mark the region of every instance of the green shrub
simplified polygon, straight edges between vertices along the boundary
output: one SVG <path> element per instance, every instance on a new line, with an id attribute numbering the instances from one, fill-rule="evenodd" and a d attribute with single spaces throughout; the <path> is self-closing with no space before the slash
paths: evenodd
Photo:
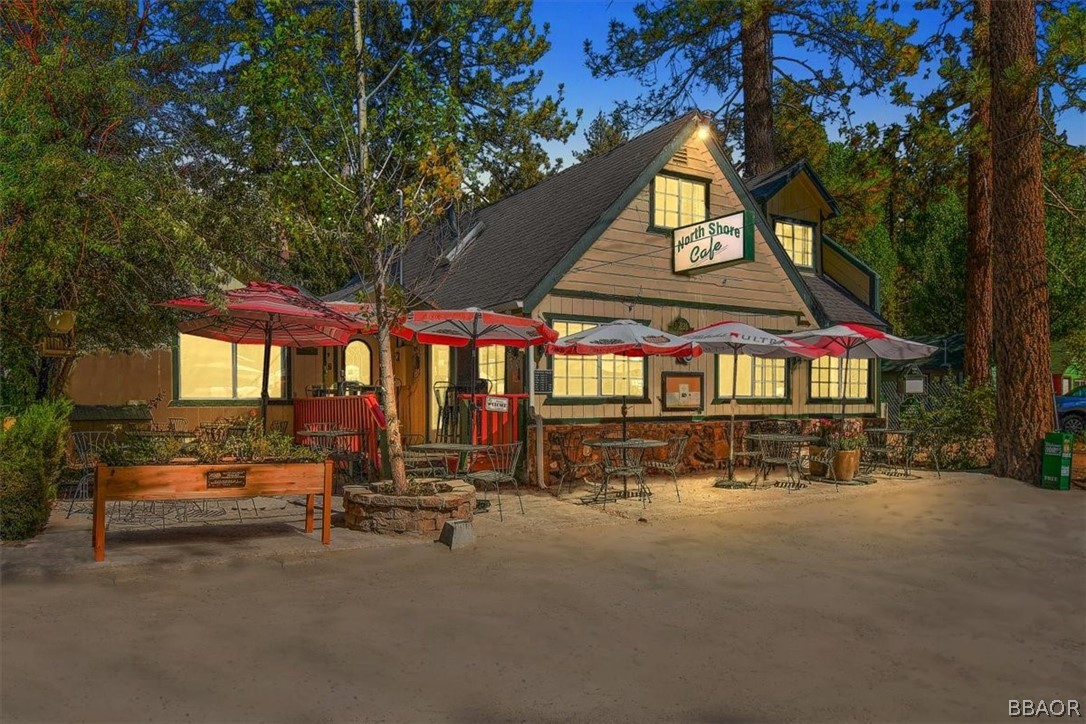
<path id="1" fill-rule="evenodd" d="M 69 418 L 72 407 L 69 400 L 34 403 L 17 416 L 14 424 L 10 429 L 0 432 L 0 539 L 17 540 L 32 537 L 42 530 L 48 519 L 52 503 L 56 494 L 56 485 L 64 466 L 69 427 Z"/>
<path id="2" fill-rule="evenodd" d="M 936 449 L 944 469 L 962 469 L 984 467 L 989 464 L 992 451 L 992 437 L 995 415 L 994 391 L 991 386 L 972 387 L 964 384 L 952 384 L 947 386 L 946 394 L 938 397 L 930 394 L 925 405 L 913 405 L 902 410 L 903 426 L 916 431 L 921 447 Z"/>

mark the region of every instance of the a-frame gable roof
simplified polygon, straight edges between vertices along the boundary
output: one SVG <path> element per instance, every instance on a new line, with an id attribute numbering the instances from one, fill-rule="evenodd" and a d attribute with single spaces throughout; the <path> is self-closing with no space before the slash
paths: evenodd
<path id="1" fill-rule="evenodd" d="M 574 245 L 593 229 L 652 163 L 677 141 L 692 132 L 698 116 L 692 112 L 633 139 L 604 154 L 585 160 L 527 189 L 474 212 L 460 225 L 463 235 L 477 229 L 475 237 L 458 252 L 454 261 L 442 270 L 440 257 L 450 250 L 434 242 L 429 233 L 412 240 L 405 258 L 405 277 L 418 282 L 436 269 L 439 279 L 432 284 L 431 300 L 437 307 L 458 308 L 469 306 L 504 308 L 525 300 L 545 279 Z"/>

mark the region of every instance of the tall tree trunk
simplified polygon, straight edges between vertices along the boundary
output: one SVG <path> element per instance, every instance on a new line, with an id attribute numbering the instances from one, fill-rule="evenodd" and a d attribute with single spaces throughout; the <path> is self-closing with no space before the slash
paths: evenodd
<path id="1" fill-rule="evenodd" d="M 1034 483 L 1039 477 L 1043 435 L 1054 424 L 1050 375 L 1050 348 L 1039 107 L 1035 57 L 1037 38 L 1034 0 L 1000 0 L 992 5 L 990 32 L 993 185 L 992 244 L 1000 252 L 994 255 L 994 322 L 997 375 L 994 473 Z"/>
<path id="2" fill-rule="evenodd" d="M 367 173 L 368 169 L 367 112 L 367 98 L 364 65 L 364 48 L 360 0 L 354 0 L 352 7 L 353 36 L 355 51 L 356 73 L 356 101 L 358 146 L 356 163 L 359 182 L 363 198 L 365 198 L 368 185 Z"/>
<path id="3" fill-rule="evenodd" d="M 744 176 L 748 178 L 772 171 L 777 167 L 773 138 L 774 132 L 772 97 L 770 4 L 763 0 L 746 0 L 743 5 L 742 21 L 740 33 L 743 90 L 744 98 Z"/>
<path id="4" fill-rule="evenodd" d="M 970 132 L 971 146 L 969 158 L 966 277 L 965 282 L 965 330 L 964 375 L 971 385 L 988 384 L 992 343 L 992 273 L 991 216 L 992 170 L 990 118 L 990 86 L 986 84 L 984 88 L 971 102 Z M 974 0 L 972 46 L 972 65 L 974 72 L 989 72 L 989 28 L 992 0 Z"/>
<path id="5" fill-rule="evenodd" d="M 391 333 L 391 318 L 385 301 L 388 290 L 383 278 L 374 285 L 374 303 L 378 329 L 377 334 L 379 357 L 379 374 L 380 384 L 384 392 L 383 409 L 386 417 L 389 464 L 395 493 L 403 495 L 407 492 L 407 481 L 393 365 Z"/>

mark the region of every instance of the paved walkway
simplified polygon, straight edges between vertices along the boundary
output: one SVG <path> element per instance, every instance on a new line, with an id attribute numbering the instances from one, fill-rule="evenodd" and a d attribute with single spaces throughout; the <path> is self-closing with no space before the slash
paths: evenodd
<path id="1" fill-rule="evenodd" d="M 150 531 L 111 531 L 105 564 L 90 563 L 89 533 L 75 517 L 25 547 L 3 547 L 2 721 L 704 721 L 795 720 L 990 721 L 1005 718 L 1008 698 L 1086 698 L 1086 494 L 1045 491 L 981 475 L 956 475 L 843 489 L 727 491 L 711 488 L 707 479 L 683 481 L 681 505 L 661 481 L 646 514 L 635 500 L 601 509 L 537 494 L 526 496 L 526 516 L 509 504 L 504 525 L 492 514 L 478 517 L 479 546 L 457 553 L 415 538 L 370 536 L 336 529 L 331 551 L 298 531 L 289 516 L 252 522 Z"/>

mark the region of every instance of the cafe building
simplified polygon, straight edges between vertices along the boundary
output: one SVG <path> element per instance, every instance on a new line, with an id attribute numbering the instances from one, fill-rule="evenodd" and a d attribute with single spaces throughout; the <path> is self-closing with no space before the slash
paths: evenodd
<path id="1" fill-rule="evenodd" d="M 454 219 L 410 242 L 402 264 L 403 281 L 435 309 L 480 308 L 544 319 L 561 337 L 613 319 L 633 319 L 676 334 L 729 319 L 781 334 L 850 322 L 887 329 L 879 312 L 878 275 L 823 233 L 823 223 L 840 212 L 814 171 L 804 160 L 744 182 L 697 114 L 687 114 L 489 206 Z M 761 418 L 804 418 L 841 415 L 841 358 L 805 361 L 739 357 L 733 391 L 731 355 L 703 355 L 695 359 L 549 356 L 542 350 L 481 347 L 474 370 L 468 350 L 397 341 L 393 353 L 400 414 L 406 432 L 413 441 L 463 434 L 449 429 L 449 398 L 465 392 L 474 376 L 487 396 L 509 400 L 480 413 L 491 418 L 474 433 L 524 440 L 531 459 L 540 430 L 547 450 L 554 433 L 569 429 L 617 427 L 624 401 L 631 433 L 659 438 L 678 433 L 692 434 L 686 462 L 690 468 L 708 468 L 727 455 L 727 424 L 734 392 L 739 423 Z M 108 411 L 131 401 L 157 401 L 154 418 L 182 417 L 192 425 L 258 408 L 262 349 L 181 335 L 172 348 L 141 355 L 103 355 L 78 362 L 70 390 L 75 403 Z M 377 381 L 375 339 L 361 335 L 342 348 L 273 349 L 270 418 L 295 431 L 304 419 L 332 413 L 331 405 L 351 405 L 349 392 L 364 392 Z M 866 359 L 848 360 L 845 414 L 851 418 L 877 415 L 878 369 Z M 329 301 L 355 301 L 366 292 L 357 281 L 324 298 Z"/>

